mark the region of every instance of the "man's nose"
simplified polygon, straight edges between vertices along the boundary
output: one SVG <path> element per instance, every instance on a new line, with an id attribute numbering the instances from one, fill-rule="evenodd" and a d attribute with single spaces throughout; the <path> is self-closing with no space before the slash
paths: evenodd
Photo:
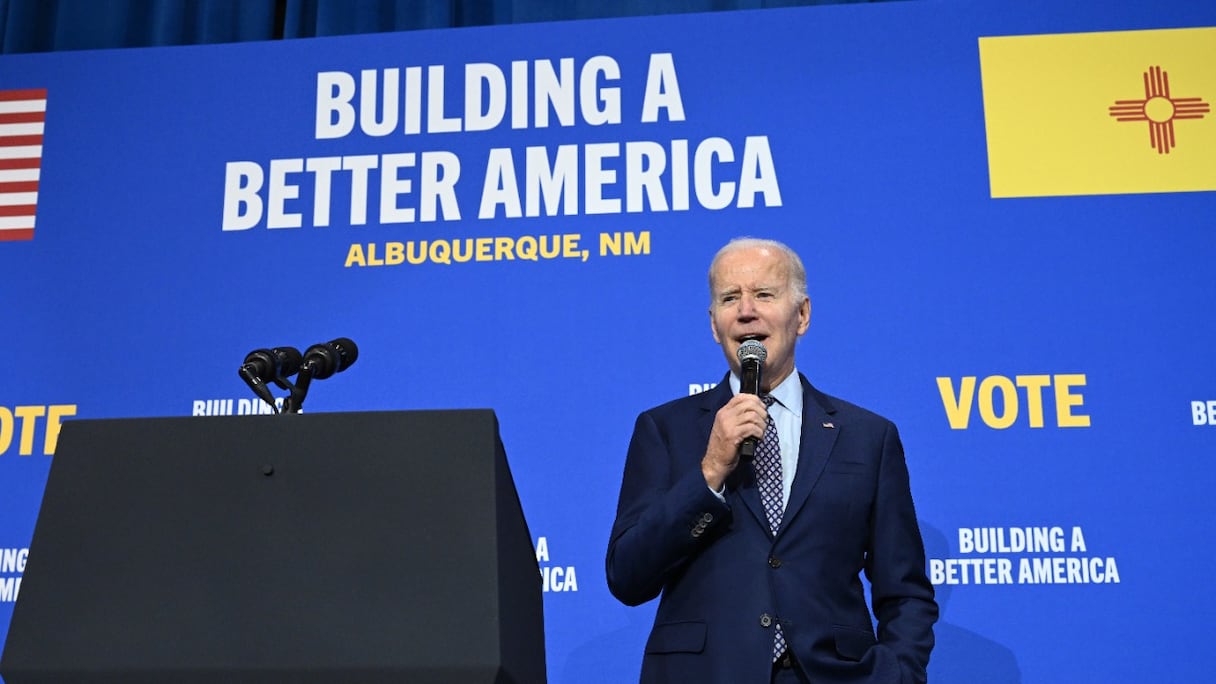
<path id="1" fill-rule="evenodd" d="M 751 319 L 756 316 L 756 312 L 754 299 L 748 295 L 744 295 L 739 298 L 737 312 L 737 317 L 741 319 Z"/>

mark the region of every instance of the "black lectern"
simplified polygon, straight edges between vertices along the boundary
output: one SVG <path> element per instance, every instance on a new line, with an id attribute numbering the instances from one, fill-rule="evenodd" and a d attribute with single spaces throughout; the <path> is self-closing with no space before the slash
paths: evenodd
<path id="1" fill-rule="evenodd" d="M 541 587 L 533 547 L 491 410 L 69 421 L 63 426 L 0 666 L 6 684 L 175 683 L 505 683 L 532 684 L 545 681 Z"/>

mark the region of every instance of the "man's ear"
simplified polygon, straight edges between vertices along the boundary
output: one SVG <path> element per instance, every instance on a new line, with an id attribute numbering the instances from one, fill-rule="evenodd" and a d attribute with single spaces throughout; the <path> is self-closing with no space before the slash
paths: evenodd
<path id="1" fill-rule="evenodd" d="M 808 330 L 811 316 L 811 302 L 809 297 L 805 297 L 799 308 L 799 320 L 798 335 L 801 336 Z"/>

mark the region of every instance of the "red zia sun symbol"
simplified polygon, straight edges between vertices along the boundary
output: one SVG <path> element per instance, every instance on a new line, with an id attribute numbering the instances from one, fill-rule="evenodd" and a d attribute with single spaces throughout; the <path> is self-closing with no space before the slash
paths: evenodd
<path id="1" fill-rule="evenodd" d="M 1171 98 L 1168 74 L 1157 65 L 1144 72 L 1144 99 L 1132 100 L 1116 100 L 1115 104 L 1109 107 L 1110 115 L 1120 121 L 1149 121 L 1150 146 L 1156 148 L 1158 154 L 1168 154 L 1175 145 L 1174 121 L 1182 119 L 1202 119 L 1211 107 L 1199 97 Z"/>

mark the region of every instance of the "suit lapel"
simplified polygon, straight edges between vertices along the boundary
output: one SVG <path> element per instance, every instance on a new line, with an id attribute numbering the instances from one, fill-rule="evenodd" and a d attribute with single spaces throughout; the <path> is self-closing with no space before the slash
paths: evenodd
<path id="1" fill-rule="evenodd" d="M 837 412 L 830 400 L 812 387 L 805 377 L 800 376 L 803 389 L 803 414 L 798 463 L 790 494 L 778 533 L 783 533 L 803 506 L 822 474 L 836 441 L 841 426 L 836 425 L 831 417 Z"/>
<path id="2" fill-rule="evenodd" d="M 718 411 L 731 399 L 732 395 L 728 380 L 724 380 L 710 390 L 701 393 L 701 412 L 698 423 L 698 428 L 704 437 L 703 441 L 707 444 L 711 433 L 714 420 Z"/>

